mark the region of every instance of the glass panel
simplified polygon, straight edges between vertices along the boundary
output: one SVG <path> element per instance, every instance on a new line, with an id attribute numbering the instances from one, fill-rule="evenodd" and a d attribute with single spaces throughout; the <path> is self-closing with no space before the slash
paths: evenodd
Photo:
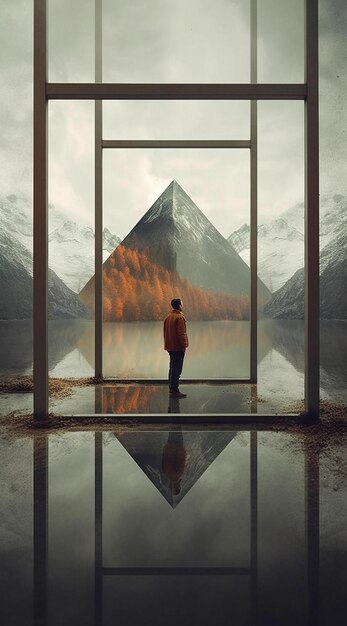
<path id="1" fill-rule="evenodd" d="M 261 0 L 258 4 L 258 81 L 266 83 L 289 83 L 304 82 L 305 6 L 305 0 Z"/>
<path id="2" fill-rule="evenodd" d="M 104 118 L 104 128 L 103 135 L 104 139 L 215 139 L 248 140 L 250 135 L 249 124 L 250 107 L 249 102 L 231 101 L 126 101 L 104 101 L 103 106 Z"/>
<path id="3" fill-rule="evenodd" d="M 221 82 L 240 83 L 249 82 L 250 46 L 250 21 L 249 0 L 235 0 L 231 2 L 216 0 L 212 3 L 205 0 L 177 0 L 174 4 L 168 0 L 135 0 L 127 2 L 115 2 L 111 0 L 103 0 L 103 40 L 101 44 L 103 57 L 103 81 L 108 82 Z M 94 68 L 95 48 L 94 43 L 95 5 L 94 0 L 47 0 L 48 12 L 48 57 L 50 82 L 94 82 Z M 304 75 L 304 0 L 264 0 L 258 3 L 258 69 L 260 82 L 302 82 Z"/>
<path id="4" fill-rule="evenodd" d="M 80 352 L 80 343 L 83 336 L 85 345 L 92 345 L 94 334 L 92 316 L 80 299 L 79 292 L 94 273 L 94 104 L 90 102 L 51 102 L 49 108 L 49 172 L 48 183 L 49 205 L 49 265 L 50 269 L 49 312 L 49 372 L 51 377 L 79 377 L 93 374 L 93 362 L 90 356 L 90 364 Z"/>
<path id="5" fill-rule="evenodd" d="M 167 372 L 167 354 L 163 351 L 162 322 L 171 309 L 170 302 L 173 297 L 182 297 L 189 326 L 189 346 L 183 372 L 186 377 L 249 377 L 249 336 L 248 331 L 249 269 L 227 240 L 233 230 L 247 221 L 249 214 L 249 152 L 245 150 L 161 150 L 106 150 L 104 156 L 104 223 L 109 232 L 123 240 L 104 265 L 104 371 L 106 376 L 166 378 Z"/>
<path id="6" fill-rule="evenodd" d="M 304 107 L 302 102 L 262 102 L 258 104 L 259 114 L 259 208 L 258 255 L 259 275 L 272 293 L 271 300 L 264 306 L 265 316 L 269 319 L 260 323 L 260 333 L 268 337 L 271 349 L 261 364 L 258 389 L 261 395 L 268 398 L 268 404 L 259 405 L 258 409 L 267 411 L 273 403 L 280 402 L 277 410 L 285 411 L 297 405 L 297 401 L 304 397 L 304 333 L 303 329 L 304 291 L 303 273 L 304 261 Z M 282 390 L 279 397 L 276 390 Z"/>
<path id="7" fill-rule="evenodd" d="M 0 375 L 32 375 L 32 317 L 33 273 L 33 215 L 32 126 L 33 112 L 32 79 L 33 72 L 32 53 L 33 23 L 32 16 L 33 9 L 31 1 L 1 2 L 1 99 L 0 152 L 1 172 L 0 195 L 0 340 Z M 26 393 L 27 400 L 22 402 L 17 395 L 9 397 L 1 393 L 0 402 L 2 408 L 6 414 L 12 410 L 25 407 L 29 413 L 32 409 L 32 398 Z M 0 617 L 0 621 L 4 623 L 9 622 L 12 618 L 10 613 Z M 9 572 L 1 576 L 2 581 L 9 577 Z M 13 622 L 17 615 L 13 612 Z M 7 596 L 5 588 L 2 593 Z"/>
<path id="8" fill-rule="evenodd" d="M 51 0 L 47 0 L 47 34 L 48 56 L 48 74 L 49 82 L 94 82 L 94 58 L 95 0 Z"/>
<path id="9" fill-rule="evenodd" d="M 184 0 L 132 0 L 125 2 L 114 2 L 114 0 L 103 0 L 103 52 L 104 64 L 103 81 L 111 82 L 249 82 L 249 0 L 237 0 L 229 3 L 224 0 L 192 0 L 188 2 Z"/>
<path id="10" fill-rule="evenodd" d="M 206 0 L 177 0 L 174 4 L 168 0 L 131 0 L 127 2 L 115 2 L 111 0 L 103 0 L 103 38 L 102 45 L 103 61 L 103 81 L 109 82 L 249 82 L 249 0 L 235 0 L 231 2 L 216 0 L 212 4 Z M 93 0 L 48 0 L 48 28 L 49 82 L 94 82 L 94 40 L 95 4 Z"/>
<path id="11" fill-rule="evenodd" d="M 130 0 L 126 2 L 103 1 L 103 40 L 101 44 L 103 57 L 103 81 L 108 82 L 185 83 L 216 82 L 244 83 L 250 81 L 250 17 L 249 0 L 216 0 L 212 3 L 207 0 L 177 0 L 174 4 L 168 0 Z M 48 57 L 50 82 L 94 82 L 95 34 L 95 0 L 47 0 L 48 12 Z M 304 82 L 304 0 L 262 0 L 258 5 L 258 58 L 259 82 Z"/>

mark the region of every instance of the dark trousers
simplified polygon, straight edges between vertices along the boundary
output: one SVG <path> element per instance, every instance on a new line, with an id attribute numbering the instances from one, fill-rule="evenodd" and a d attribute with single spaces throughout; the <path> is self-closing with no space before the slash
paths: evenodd
<path id="1" fill-rule="evenodd" d="M 185 353 L 184 351 L 169 351 L 170 360 L 168 381 L 169 379 L 169 388 L 170 392 L 178 391 L 179 382 L 179 378 L 181 374 L 182 370 L 184 357 Z"/>

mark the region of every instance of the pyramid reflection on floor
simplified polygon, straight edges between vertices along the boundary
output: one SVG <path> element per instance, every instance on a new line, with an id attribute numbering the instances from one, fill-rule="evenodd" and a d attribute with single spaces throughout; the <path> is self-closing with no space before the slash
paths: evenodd
<path id="1" fill-rule="evenodd" d="M 162 494 L 170 505 L 175 508 L 204 473 L 237 434 L 236 432 L 185 432 L 181 430 L 168 432 L 141 432 L 127 433 L 115 435 L 125 449 L 132 457 L 137 464 Z"/>

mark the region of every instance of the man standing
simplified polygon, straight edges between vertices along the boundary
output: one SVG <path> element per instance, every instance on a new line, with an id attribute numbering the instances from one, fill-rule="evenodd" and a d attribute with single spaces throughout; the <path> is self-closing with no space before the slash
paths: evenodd
<path id="1" fill-rule="evenodd" d="M 179 380 L 182 370 L 185 351 L 189 344 L 186 329 L 186 321 L 182 312 L 183 304 L 180 298 L 176 298 L 171 301 L 172 311 L 164 321 L 164 349 L 169 352 L 170 357 L 169 376 L 169 389 L 171 397 L 183 398 L 187 395 L 179 391 Z"/>

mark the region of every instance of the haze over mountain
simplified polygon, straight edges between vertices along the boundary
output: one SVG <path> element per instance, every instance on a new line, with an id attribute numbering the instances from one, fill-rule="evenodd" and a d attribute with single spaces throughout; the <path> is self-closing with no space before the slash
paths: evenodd
<path id="1" fill-rule="evenodd" d="M 259 275 L 274 293 L 271 299 L 264 308 L 267 315 L 282 318 L 303 318 L 304 265 L 304 205 L 298 204 L 283 212 L 280 217 L 258 228 Z M 347 197 L 340 194 L 321 198 L 320 207 L 320 227 L 321 317 L 344 319 L 347 315 L 347 306 L 345 297 L 347 245 Z M 245 224 L 227 239 L 244 259 L 249 263 L 249 226 Z"/>
<path id="2" fill-rule="evenodd" d="M 347 319 L 347 230 L 333 238 L 324 248 L 321 253 L 320 280 L 320 318 L 325 319 Z M 304 319 L 304 268 L 301 268 L 274 294 L 264 308 L 264 312 L 266 316 L 282 319 Z"/>
<path id="3" fill-rule="evenodd" d="M 258 226 L 258 275 L 272 292 L 276 290 L 302 265 L 303 259 L 303 245 L 304 237 L 302 233 L 294 227 L 290 225 L 286 219 L 280 217 L 267 224 Z M 250 264 L 250 229 L 249 225 L 245 224 L 229 236 L 228 241 L 248 265 Z"/>
<path id="4" fill-rule="evenodd" d="M 33 263 L 32 251 L 33 247 L 33 220 L 31 203 L 27 197 L 13 194 L 0 198 L 0 286 L 1 290 L 0 319 L 23 319 L 32 317 Z M 78 225 L 51 206 L 49 210 L 49 263 L 50 267 L 48 276 L 49 298 L 49 318 L 82 318 L 88 315 L 87 311 L 76 292 L 80 286 L 94 271 L 94 235 L 92 229 Z M 104 233 L 105 257 L 120 240 L 105 229 Z"/>
<path id="5" fill-rule="evenodd" d="M 320 223 L 320 314 L 322 319 L 347 319 L 347 292 L 346 288 L 347 280 L 347 197 L 340 195 L 336 195 L 332 198 L 323 198 Z M 265 314 L 277 318 L 304 318 L 304 270 L 302 266 L 272 297 L 264 309 Z"/>
<path id="6" fill-rule="evenodd" d="M 1 224 L 0 229 L 0 288 L 1 292 L 0 307 L 0 319 L 26 319 L 32 317 L 33 279 L 32 274 L 33 261 L 31 252 L 16 239 L 3 229 Z M 76 293 L 69 289 L 65 284 L 53 271 L 49 269 L 48 280 L 49 319 L 70 318 L 81 318 L 87 316 L 87 311 Z"/>
<path id="7" fill-rule="evenodd" d="M 250 291 L 250 274 L 249 267 L 231 247 L 225 239 L 174 179 L 121 243 L 124 247 L 148 252 L 154 262 L 172 271 L 176 271 L 180 277 L 187 279 L 195 287 L 239 295 L 248 296 Z M 259 280 L 258 287 L 260 300 L 266 301 L 271 296 L 266 286 Z"/>
<path id="8" fill-rule="evenodd" d="M 49 245 L 49 253 L 50 265 L 71 289 L 78 293 L 90 277 L 94 274 L 95 268 L 94 260 L 95 256 L 94 245 L 95 247 L 95 238 L 93 229 L 87 226 L 83 226 L 78 224 L 72 220 L 68 220 L 52 206 L 50 212 Z M 103 260 L 106 260 L 114 249 L 121 241 L 119 237 L 113 234 L 106 228 L 103 229 Z"/>
<path id="9" fill-rule="evenodd" d="M 78 293 L 81 288 L 94 273 L 94 233 L 91 227 L 81 225 L 71 219 L 50 204 L 48 217 L 49 243 L 49 266 L 64 282 L 69 288 Z M 3 231 L 17 240 L 32 254 L 33 248 L 33 223 L 32 204 L 26 196 L 13 194 L 0 198 L 0 218 Z M 106 228 L 104 230 L 103 256 L 105 260 L 121 240 Z M 28 268 L 29 273 L 32 273 L 32 268 Z"/>

